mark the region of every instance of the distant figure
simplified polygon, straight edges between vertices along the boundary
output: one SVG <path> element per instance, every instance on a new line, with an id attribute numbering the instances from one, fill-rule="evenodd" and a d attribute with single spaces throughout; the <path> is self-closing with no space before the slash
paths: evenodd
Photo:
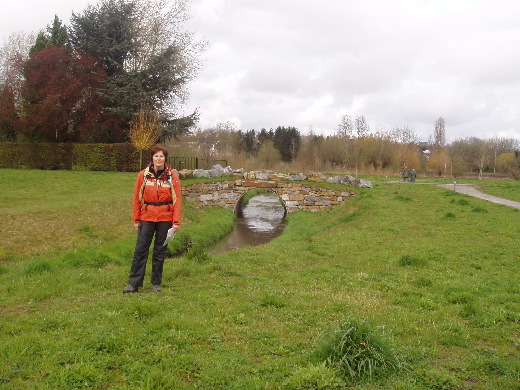
<path id="1" fill-rule="evenodd" d="M 416 177 L 417 175 L 415 169 L 412 169 L 411 173 L 410 174 L 410 180 L 411 182 L 415 182 L 416 181 Z"/>
<path id="2" fill-rule="evenodd" d="M 410 172 L 408 168 L 406 167 L 405 167 L 402 173 L 402 177 L 404 182 L 406 182 L 408 179 L 410 175 Z"/>

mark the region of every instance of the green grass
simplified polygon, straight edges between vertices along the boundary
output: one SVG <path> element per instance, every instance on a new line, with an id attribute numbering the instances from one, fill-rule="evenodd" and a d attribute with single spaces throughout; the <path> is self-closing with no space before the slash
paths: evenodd
<path id="1" fill-rule="evenodd" d="M 511 182 L 506 184 L 498 185 L 492 185 L 480 187 L 478 189 L 483 192 L 492 195 L 520 202 L 520 182 Z"/>
<path id="2" fill-rule="evenodd" d="M 206 255 L 203 247 L 231 228 L 234 219 L 230 210 L 200 209 L 184 204 L 184 226 L 170 247 L 170 254 L 179 253 L 165 262 L 163 293 L 152 293 L 147 277 L 141 293 L 123 295 L 136 236 L 131 227 L 131 195 L 135 174 L 1 170 L 0 184 L 2 189 L 1 218 L 5 221 L 0 249 L 0 389 L 338 389 L 519 389 L 520 272 L 520 211 L 432 186 L 400 186 L 376 181 L 373 189 L 362 189 L 344 205 L 321 212 L 298 212 L 289 215 L 285 234 L 266 245 L 215 256 Z M 44 235 L 46 239 L 21 239 L 29 235 Z"/>

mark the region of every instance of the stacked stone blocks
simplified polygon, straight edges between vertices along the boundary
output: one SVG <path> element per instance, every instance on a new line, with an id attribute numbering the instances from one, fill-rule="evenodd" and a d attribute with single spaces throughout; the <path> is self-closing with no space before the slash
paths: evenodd
<path id="1" fill-rule="evenodd" d="M 278 195 L 282 200 L 288 213 L 300 210 L 308 210 L 315 211 L 339 205 L 355 194 L 352 192 L 341 190 L 333 190 L 307 186 L 297 183 L 290 183 L 274 181 L 256 180 L 230 180 L 216 182 L 198 183 L 183 187 L 183 193 L 184 197 L 187 202 L 194 202 L 200 206 L 221 207 L 236 210 L 236 206 L 239 201 L 248 191 L 259 188 L 266 189 Z"/>

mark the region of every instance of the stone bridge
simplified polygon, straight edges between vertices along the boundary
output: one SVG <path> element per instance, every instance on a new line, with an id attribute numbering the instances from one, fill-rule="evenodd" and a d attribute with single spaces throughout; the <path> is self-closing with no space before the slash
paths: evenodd
<path id="1" fill-rule="evenodd" d="M 186 186 L 184 186 L 182 190 L 186 202 L 194 202 L 201 206 L 205 206 L 222 207 L 234 210 L 235 214 L 240 215 L 242 210 L 242 201 L 245 194 L 250 191 L 256 189 L 264 189 L 272 192 L 278 195 L 283 202 L 285 209 L 285 214 L 300 210 L 308 210 L 315 211 L 339 205 L 356 193 L 345 190 L 333 190 L 309 186 L 298 183 L 289 183 L 273 181 L 257 180 L 231 180 L 225 181 L 198 183 Z"/>

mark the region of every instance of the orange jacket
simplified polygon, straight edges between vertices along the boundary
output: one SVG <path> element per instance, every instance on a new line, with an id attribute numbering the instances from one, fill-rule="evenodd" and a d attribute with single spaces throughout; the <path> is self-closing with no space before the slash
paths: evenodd
<path id="1" fill-rule="evenodd" d="M 156 180 L 153 170 L 149 170 L 151 163 L 147 169 L 140 171 L 137 177 L 134 189 L 133 204 L 133 221 L 136 223 L 143 221 L 157 222 L 170 221 L 176 225 L 181 225 L 181 219 L 182 199 L 180 182 L 177 173 L 166 164 L 164 171 L 160 177 Z M 175 204 L 154 205 L 152 204 L 146 204 L 146 202 L 172 202 L 172 194 L 170 185 L 168 181 L 168 172 L 171 172 L 172 185 L 176 196 Z M 141 202 L 141 190 L 144 180 L 145 172 L 147 172 L 147 178 L 142 197 L 143 202 Z"/>

